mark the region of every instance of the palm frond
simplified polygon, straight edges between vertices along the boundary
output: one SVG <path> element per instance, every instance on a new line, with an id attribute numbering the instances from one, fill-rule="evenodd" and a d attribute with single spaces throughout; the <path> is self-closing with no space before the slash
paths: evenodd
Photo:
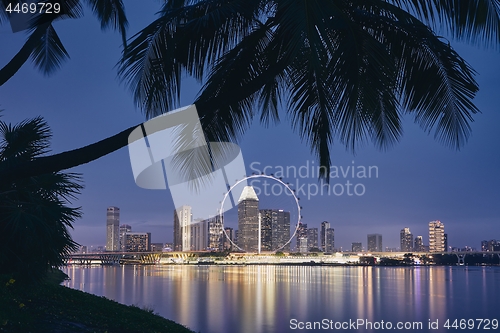
<path id="1" fill-rule="evenodd" d="M 50 129 L 45 121 L 40 117 L 37 118 L 26 120 L 16 125 L 11 125 L 4 122 L 0 122 L 0 161 L 3 161 L 14 158 L 27 158 L 31 159 L 39 156 L 49 151 L 50 140 L 52 135 Z"/>
<path id="2" fill-rule="evenodd" d="M 402 135 L 401 118 L 405 111 L 414 115 L 416 122 L 426 131 L 434 131 L 437 139 L 455 148 L 461 147 L 468 138 L 473 113 L 479 112 L 472 101 L 477 90 L 473 69 L 436 33 L 443 25 L 443 31 L 461 40 L 498 43 L 498 9 L 500 0 L 478 1 L 443 0 L 297 1 L 293 0 L 257 1 L 225 0 L 172 0 L 166 2 L 157 20 L 133 37 L 120 65 L 120 76 L 126 80 L 134 91 L 135 100 L 148 117 L 170 110 L 179 100 L 182 76 L 188 74 L 204 84 L 195 102 L 208 141 L 236 141 L 257 114 L 265 125 L 280 120 L 279 109 L 286 103 L 293 127 L 310 146 L 324 167 L 328 170 L 331 146 L 336 139 L 354 152 L 357 145 L 370 141 L 383 150 L 397 142 Z"/>
<path id="3" fill-rule="evenodd" d="M 77 249 L 78 244 L 73 240 L 69 232 L 73 224 L 81 215 L 81 208 L 73 208 L 68 206 L 82 188 L 79 175 L 58 173 L 54 172 L 4 183 L 0 187 L 0 273 L 15 274 L 17 278 L 39 280 L 49 268 L 61 266 L 64 262 L 64 257 Z M 0 121 L 0 169 L 10 166 L 17 166 L 27 160 L 31 160 L 47 151 L 49 146 L 50 130 L 45 121 L 41 117 L 25 121 L 16 125 L 11 125 Z"/>
<path id="4" fill-rule="evenodd" d="M 31 57 L 36 67 L 45 75 L 50 75 L 60 68 L 62 62 L 69 58 L 69 55 L 63 45 L 52 25 L 48 25 L 41 36 L 39 43 L 34 48 L 32 52 Z M 36 27 L 36 29 L 43 29 L 44 25 Z"/>
<path id="5" fill-rule="evenodd" d="M 132 38 L 120 64 L 119 74 L 130 86 L 133 91 L 136 102 L 145 112 L 148 117 L 152 117 L 174 109 L 179 100 L 181 83 L 180 79 L 184 73 L 192 75 L 198 79 L 203 78 L 205 67 L 220 55 L 233 47 L 251 30 L 254 18 L 259 7 L 259 2 L 219 0 L 208 0 L 198 2 L 178 8 L 185 3 L 181 1 L 174 2 L 170 1 L 165 4 L 160 17 Z"/>
<path id="6" fill-rule="evenodd" d="M 500 40 L 500 0 L 475 0 L 471 1 L 455 0 L 430 0 L 426 1 L 412 0 L 390 0 L 390 2 L 413 13 L 421 20 L 430 24 L 434 31 L 439 31 L 442 33 L 450 33 L 454 38 L 478 45 L 487 45 L 491 47 L 498 48 Z"/>
<path id="7" fill-rule="evenodd" d="M 126 46 L 127 44 L 126 32 L 128 25 L 128 20 L 125 11 L 125 7 L 122 0 L 87 0 L 92 9 L 94 13 L 100 21 L 101 25 L 101 29 L 105 30 L 111 28 L 120 32 L 123 40 L 123 45 Z"/>

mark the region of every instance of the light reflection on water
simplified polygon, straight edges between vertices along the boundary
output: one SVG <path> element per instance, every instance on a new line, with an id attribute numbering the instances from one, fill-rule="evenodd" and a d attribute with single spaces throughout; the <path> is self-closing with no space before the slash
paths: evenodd
<path id="1" fill-rule="evenodd" d="M 500 267 L 322 267 L 300 266 L 70 266 L 64 269 L 71 279 L 63 285 L 109 298 L 122 303 L 152 308 L 161 315 L 202 333 L 248 332 L 294 332 L 290 328 L 290 320 L 294 318 L 300 321 L 320 321 L 324 319 L 343 321 L 362 319 L 373 321 L 423 321 L 425 333 L 429 319 L 443 323 L 446 319 L 493 318 L 499 319 L 498 310 L 500 303 Z M 431 332 L 447 331 L 442 329 Z"/>

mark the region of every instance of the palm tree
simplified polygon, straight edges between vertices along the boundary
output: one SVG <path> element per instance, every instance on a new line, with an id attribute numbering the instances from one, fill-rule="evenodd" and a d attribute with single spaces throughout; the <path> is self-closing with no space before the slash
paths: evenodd
<path id="1" fill-rule="evenodd" d="M 68 207 L 69 200 L 74 198 L 79 192 L 82 187 L 78 182 L 78 175 L 53 172 L 42 175 L 9 182 L 0 186 L 0 273 L 15 275 L 20 278 L 40 279 L 48 269 L 63 265 L 64 256 L 77 249 L 77 243 L 73 241 L 68 231 L 72 224 L 80 215 L 80 209 Z M 0 121 L 0 169 L 7 167 L 16 167 L 19 163 L 32 160 L 44 154 L 48 151 L 51 134 L 47 125 L 42 118 L 35 118 L 13 126 Z"/>
<path id="2" fill-rule="evenodd" d="M 434 131 L 437 139 L 454 148 L 460 148 L 470 135 L 472 115 L 479 111 L 472 101 L 478 89 L 473 70 L 453 49 L 447 41 L 440 37 L 426 24 L 441 27 L 458 40 L 498 43 L 500 2 L 496 0 L 449 1 L 379 0 L 304 1 L 292 0 L 180 0 L 166 2 L 158 19 L 134 36 L 124 54 L 120 70 L 121 77 L 128 81 L 138 104 L 149 118 L 175 108 L 180 96 L 182 76 L 189 75 L 204 83 L 195 103 L 202 118 L 202 125 L 210 140 L 235 141 L 248 128 L 254 117 L 259 117 L 262 123 L 278 122 L 282 115 L 279 110 L 286 110 L 292 126 L 308 143 L 327 173 L 330 162 L 330 148 L 335 140 L 354 150 L 358 144 L 368 141 L 383 149 L 397 142 L 402 135 L 401 120 L 404 113 L 409 113 L 425 132 Z"/>
<path id="3" fill-rule="evenodd" d="M 31 32 L 25 43 L 12 59 L 0 70 L 0 86 L 9 80 L 28 60 L 31 57 L 36 68 L 46 75 L 50 75 L 58 69 L 64 61 L 68 59 L 69 55 L 56 32 L 53 26 L 53 22 L 62 19 L 73 19 L 81 17 L 83 13 L 81 2 L 80 0 L 62 0 L 57 2 L 60 6 L 60 12 L 51 14 L 45 14 L 35 18 L 31 25 L 26 27 Z M 128 21 L 125 14 L 125 9 L 122 0 L 85 0 L 100 21 L 102 30 L 110 28 L 120 31 L 123 40 L 123 44 L 126 45 L 126 30 L 128 25 Z M 12 9 L 20 1 L 2 0 L 0 3 L 0 24 L 5 23 L 9 20 L 9 14 L 6 10 L 10 3 Z"/>
<path id="4" fill-rule="evenodd" d="M 500 2 L 496 0 L 338 0 L 273 0 L 166 0 L 159 17 L 130 40 L 119 66 L 119 74 L 131 87 L 137 103 L 150 118 L 175 108 L 179 100 L 183 75 L 189 75 L 202 82 L 203 86 L 195 103 L 209 141 L 237 141 L 256 116 L 265 124 L 276 123 L 282 118 L 284 109 L 294 128 L 316 154 L 326 176 L 330 163 L 330 148 L 335 140 L 353 150 L 361 143 L 370 141 L 383 150 L 398 141 L 402 134 L 401 119 L 405 113 L 411 115 L 424 131 L 434 132 L 437 139 L 453 148 L 460 148 L 470 135 L 472 116 L 479 111 L 472 101 L 478 89 L 473 70 L 453 49 L 447 40 L 437 35 L 439 30 L 460 41 L 496 46 L 500 37 Z M 113 136 L 83 148 L 34 160 L 0 172 L 0 181 L 60 170 L 89 162 L 124 146 L 134 126 Z"/>

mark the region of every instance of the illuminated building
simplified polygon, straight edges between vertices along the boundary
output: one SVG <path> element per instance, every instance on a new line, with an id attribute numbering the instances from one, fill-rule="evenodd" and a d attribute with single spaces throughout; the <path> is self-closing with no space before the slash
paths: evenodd
<path id="1" fill-rule="evenodd" d="M 131 232 L 131 226 L 126 224 L 124 224 L 119 226 L 119 242 L 120 246 L 119 247 L 120 251 L 125 251 L 125 245 L 124 238 L 124 234 L 128 232 Z"/>
<path id="2" fill-rule="evenodd" d="M 444 224 L 437 220 L 429 222 L 429 252 L 444 252 L 445 250 L 445 241 Z"/>
<path id="3" fill-rule="evenodd" d="M 327 249 L 326 241 L 327 237 L 326 238 L 327 232 L 327 230 L 330 229 L 330 223 L 326 221 L 323 221 L 321 224 L 320 236 L 321 248 L 324 252 L 328 252 Z"/>
<path id="4" fill-rule="evenodd" d="M 413 236 L 409 228 L 405 228 L 400 231 L 400 248 L 401 252 L 412 252 L 413 250 Z"/>
<path id="5" fill-rule="evenodd" d="M 190 233 L 191 231 L 190 226 L 192 222 L 191 206 L 182 206 L 174 210 L 174 251 L 191 251 L 191 237 Z"/>
<path id="6" fill-rule="evenodd" d="M 307 231 L 307 238 L 308 238 L 307 242 L 308 248 L 309 250 L 318 248 L 318 228 L 309 228 Z"/>
<path id="7" fill-rule="evenodd" d="M 258 208 L 259 200 L 252 186 L 245 186 L 238 201 L 238 245 L 242 250 L 250 252 L 258 252 L 259 248 L 259 212 Z"/>
<path id="8" fill-rule="evenodd" d="M 119 225 L 120 209 L 117 207 L 107 207 L 107 217 L 106 224 L 107 228 L 106 247 L 106 251 L 120 251 L 119 232 Z"/>
<path id="9" fill-rule="evenodd" d="M 380 234 L 369 234 L 367 237 L 367 247 L 368 251 L 377 252 L 381 252 L 383 251 L 382 242 L 382 235 Z"/>
<path id="10" fill-rule="evenodd" d="M 414 251 L 417 252 L 424 252 L 423 237 L 421 236 L 416 236 L 414 242 Z"/>
<path id="11" fill-rule="evenodd" d="M 263 251 L 274 251 L 279 249 L 281 251 L 289 251 L 289 244 L 285 245 L 290 240 L 290 213 L 279 209 L 264 209 L 260 210 L 259 209 L 261 225 L 261 242 Z"/>
<path id="12" fill-rule="evenodd" d="M 303 253 L 308 252 L 308 247 L 307 243 L 308 241 L 307 224 L 301 223 L 299 223 L 299 225 L 296 236 L 297 242 L 297 251 Z"/>
<path id="13" fill-rule="evenodd" d="M 362 252 L 362 243 L 360 242 L 353 242 L 351 248 L 352 252 Z"/>
<path id="14" fill-rule="evenodd" d="M 334 241 L 335 237 L 334 228 L 327 228 L 326 231 L 326 245 L 325 243 L 326 248 L 324 249 L 323 250 L 328 253 L 332 253 L 335 252 L 335 243 Z"/>
<path id="15" fill-rule="evenodd" d="M 141 232 L 128 232 L 124 234 L 125 251 L 130 252 L 145 252 L 150 251 L 151 237 L 151 233 Z"/>

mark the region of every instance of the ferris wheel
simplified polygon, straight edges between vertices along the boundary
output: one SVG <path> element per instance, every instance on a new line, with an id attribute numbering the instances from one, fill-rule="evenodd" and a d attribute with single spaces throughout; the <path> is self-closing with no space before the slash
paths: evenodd
<path id="1" fill-rule="evenodd" d="M 235 248 L 239 249 L 240 251 L 247 252 L 236 244 L 231 237 L 229 237 L 224 226 L 224 206 L 227 199 L 235 188 L 242 183 L 247 184 L 250 180 L 250 184 L 253 180 L 262 179 L 274 182 L 273 187 L 279 184 L 282 188 L 280 193 L 283 193 L 290 197 L 290 208 L 296 210 L 296 214 L 292 215 L 297 217 L 294 218 L 295 226 L 293 230 L 293 233 L 287 241 L 279 247 L 273 250 L 276 252 L 283 250 L 286 246 L 290 244 L 292 240 L 297 234 L 302 217 L 301 214 L 302 207 L 300 206 L 299 199 L 296 195 L 295 191 L 291 188 L 290 184 L 284 182 L 281 178 L 275 177 L 272 175 L 259 174 L 245 177 L 233 184 L 225 194 L 221 203 L 219 211 L 219 216 L 221 223 L 224 236 L 231 244 Z M 258 252 L 260 255 L 262 246 L 261 237 L 261 223 L 259 219 L 258 238 Z M 290 219 L 290 227 L 292 224 L 292 219 Z M 275 193 L 273 189 L 272 193 Z"/>

